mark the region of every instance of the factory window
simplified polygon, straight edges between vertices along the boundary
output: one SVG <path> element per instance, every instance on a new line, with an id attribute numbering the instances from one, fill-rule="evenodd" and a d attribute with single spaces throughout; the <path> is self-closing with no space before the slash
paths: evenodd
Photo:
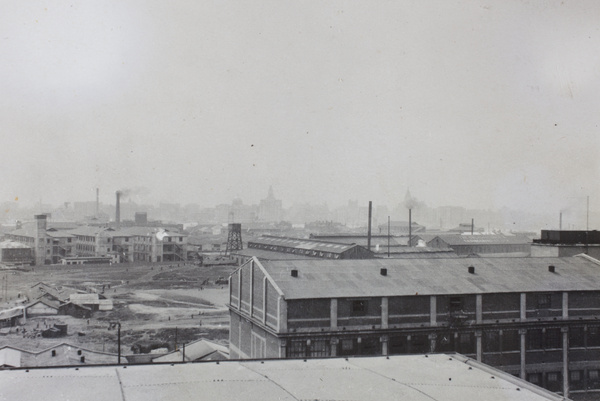
<path id="1" fill-rule="evenodd" d="M 569 385 L 571 390 L 583 390 L 583 375 L 581 370 L 573 370 L 569 372 L 570 379 L 569 381 Z"/>
<path id="2" fill-rule="evenodd" d="M 463 307 L 463 301 L 462 297 L 450 297 L 449 302 L 449 310 L 452 311 L 458 311 L 462 309 Z"/>
<path id="3" fill-rule="evenodd" d="M 366 315 L 367 311 L 367 301 L 365 300 L 356 300 L 352 301 L 352 311 L 353 315 L 358 316 L 362 316 Z"/>
<path id="4" fill-rule="evenodd" d="M 520 350 L 520 336 L 517 330 L 504 330 L 502 333 L 502 348 L 503 352 L 508 351 L 516 351 Z"/>
<path id="5" fill-rule="evenodd" d="M 288 348 L 288 357 L 291 358 L 301 358 L 305 357 L 306 351 L 306 340 L 299 339 L 301 340 L 291 340 L 290 345 Z"/>
<path id="6" fill-rule="evenodd" d="M 587 346 L 590 347 L 596 347 L 600 346 L 600 331 L 598 326 L 590 326 L 589 328 L 588 326 L 587 339 Z"/>
<path id="7" fill-rule="evenodd" d="M 409 353 L 418 354 L 427 353 L 431 351 L 430 343 L 429 339 L 427 335 L 415 335 L 411 336 Z"/>
<path id="8" fill-rule="evenodd" d="M 547 309 L 551 307 L 552 294 L 538 294 L 537 297 L 537 308 L 540 309 Z"/>
<path id="9" fill-rule="evenodd" d="M 473 333 L 460 333 L 459 336 L 459 348 L 457 351 L 464 354 L 474 353 L 476 352 L 475 348 L 475 344 L 474 337 Z"/>
<path id="10" fill-rule="evenodd" d="M 360 337 L 357 339 L 358 351 L 358 355 L 381 355 L 381 346 L 380 342 L 379 337 Z"/>
<path id="11" fill-rule="evenodd" d="M 344 339 L 340 341 L 341 346 L 341 350 L 343 353 L 344 354 L 350 354 L 354 348 L 354 341 L 351 339 Z"/>
<path id="12" fill-rule="evenodd" d="M 572 327 L 570 328 L 569 329 L 569 346 L 572 348 L 584 347 L 584 328 L 582 327 Z"/>
<path id="13" fill-rule="evenodd" d="M 530 350 L 537 350 L 542 349 L 542 342 L 543 334 L 541 329 L 532 329 L 527 331 L 527 349 Z"/>
<path id="14" fill-rule="evenodd" d="M 541 384 L 541 378 L 539 373 L 531 373 L 527 375 L 527 381 L 534 384 L 538 385 Z"/>
<path id="15" fill-rule="evenodd" d="M 483 352 L 500 352 L 500 337 L 498 331 L 485 331 L 483 338 Z"/>
<path id="16" fill-rule="evenodd" d="M 593 388 L 595 389 L 600 388 L 600 378 L 599 371 L 597 370 L 591 369 L 593 370 L 588 370 L 588 388 Z"/>
<path id="17" fill-rule="evenodd" d="M 330 351 L 329 342 L 325 339 L 316 339 L 310 341 L 309 348 L 310 357 L 325 357 L 330 356 L 329 349 Z"/>
<path id="18" fill-rule="evenodd" d="M 391 355 L 402 354 L 406 354 L 407 352 L 407 345 L 406 336 L 390 336 L 389 341 L 389 354 Z"/>
<path id="19" fill-rule="evenodd" d="M 562 348 L 561 333 L 560 329 L 558 328 L 553 328 L 551 329 L 547 329 L 546 332 L 546 341 L 545 348 L 548 349 L 557 349 Z"/>
<path id="20" fill-rule="evenodd" d="M 554 392 L 561 391 L 562 387 L 562 374 L 559 372 L 548 372 L 546 378 L 546 388 L 549 390 Z"/>

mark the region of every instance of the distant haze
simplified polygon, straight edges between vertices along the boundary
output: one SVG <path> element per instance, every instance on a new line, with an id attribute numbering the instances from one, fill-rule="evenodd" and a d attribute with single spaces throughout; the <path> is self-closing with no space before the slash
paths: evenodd
<path id="1" fill-rule="evenodd" d="M 0 22 L 0 134 L 1 199 L 58 204 L 69 201 L 95 200 L 95 188 L 101 188 L 101 202 L 114 202 L 114 191 L 137 188 L 138 201 L 192 203 L 210 206 L 240 197 L 248 204 L 265 198 L 270 184 L 287 207 L 294 202 L 345 204 L 350 199 L 389 205 L 402 204 L 407 188 L 420 201 L 432 206 L 453 205 L 484 209 L 512 208 L 558 214 L 561 209 L 583 208 L 589 195 L 591 210 L 598 210 L 600 173 L 600 60 L 599 1 L 520 1 L 214 1 L 50 1 L 4 2 Z"/>

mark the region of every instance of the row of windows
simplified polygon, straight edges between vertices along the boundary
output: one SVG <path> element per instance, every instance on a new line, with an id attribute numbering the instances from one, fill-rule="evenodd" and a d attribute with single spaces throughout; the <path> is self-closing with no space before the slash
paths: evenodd
<path id="1" fill-rule="evenodd" d="M 427 334 L 415 334 L 411 335 L 393 334 L 389 336 L 388 351 L 389 355 L 402 354 L 437 352 L 457 352 L 465 354 L 476 354 L 476 337 L 474 332 L 455 332 L 449 331 L 440 333 L 435 336 L 435 341 L 431 341 Z M 491 330 L 482 332 L 482 349 L 484 353 L 509 352 L 515 352 L 520 350 L 521 336 L 517 328 L 508 330 Z M 337 355 L 382 355 L 381 337 L 372 335 L 352 338 L 341 338 L 337 344 Z M 289 357 L 317 357 L 330 356 L 332 340 L 326 337 L 307 339 L 293 339 L 289 342 L 287 352 Z M 549 350 L 562 348 L 562 333 L 560 328 L 548 328 L 546 329 L 528 329 L 526 335 L 526 350 Z M 600 327 L 596 326 L 585 329 L 576 327 L 569 330 L 570 348 L 583 346 L 594 347 L 600 346 Z"/>
<path id="2" fill-rule="evenodd" d="M 330 252 L 326 252 L 307 249 L 303 249 L 262 244 L 255 244 L 253 243 L 248 246 L 250 248 L 260 249 L 269 251 L 289 253 L 301 255 L 318 257 L 330 259 L 339 259 L 341 254 L 337 254 Z"/>
<path id="3" fill-rule="evenodd" d="M 597 369 L 591 369 L 587 370 L 569 370 L 569 390 L 573 391 L 593 389 L 600 389 L 600 371 Z M 527 374 L 527 381 L 555 392 L 562 391 L 563 379 L 562 372 L 556 371 L 558 372 L 534 373 Z"/>
<path id="4" fill-rule="evenodd" d="M 380 302 L 379 300 L 375 301 L 371 301 L 367 299 L 352 300 L 352 313 L 356 316 L 364 316 L 368 310 L 368 302 Z M 461 311 L 465 309 L 465 297 L 461 296 L 448 297 L 448 311 L 453 312 Z M 551 307 L 553 294 L 532 294 L 536 297 L 536 301 L 535 305 L 537 309 L 548 309 Z"/>

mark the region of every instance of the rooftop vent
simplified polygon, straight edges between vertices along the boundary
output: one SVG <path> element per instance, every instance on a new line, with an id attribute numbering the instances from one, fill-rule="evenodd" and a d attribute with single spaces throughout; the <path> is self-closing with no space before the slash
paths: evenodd
<path id="1" fill-rule="evenodd" d="M 555 271 L 555 266 L 553 265 L 549 265 L 548 267 L 548 271 L 552 273 L 556 272 Z"/>
<path id="2" fill-rule="evenodd" d="M 381 268 L 380 270 L 380 274 L 383 276 L 387 276 L 387 268 Z"/>
<path id="3" fill-rule="evenodd" d="M 298 270 L 294 269 L 292 270 L 291 271 L 291 276 L 294 277 L 298 277 Z"/>
<path id="4" fill-rule="evenodd" d="M 471 274 L 475 274 L 475 267 L 473 266 L 469 266 L 468 268 L 468 272 Z"/>

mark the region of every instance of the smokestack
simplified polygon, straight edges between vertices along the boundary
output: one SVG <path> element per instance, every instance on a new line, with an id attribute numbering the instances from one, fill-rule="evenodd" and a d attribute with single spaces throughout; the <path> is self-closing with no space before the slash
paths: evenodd
<path id="1" fill-rule="evenodd" d="M 408 246 L 411 246 L 412 230 L 412 209 L 409 208 L 409 231 Z"/>
<path id="2" fill-rule="evenodd" d="M 559 217 L 559 230 L 563 231 L 562 230 L 562 212 L 560 212 Z"/>
<path id="3" fill-rule="evenodd" d="M 95 214 L 97 218 L 99 214 L 99 188 L 96 188 L 96 207 Z"/>
<path id="4" fill-rule="evenodd" d="M 120 199 L 121 193 L 122 192 L 118 191 L 116 193 L 116 202 L 115 221 L 117 226 L 120 226 Z"/>
<path id="5" fill-rule="evenodd" d="M 372 201 L 369 201 L 368 216 L 368 240 L 367 247 L 370 252 L 371 246 L 371 229 L 372 229 L 371 225 L 372 215 Z"/>
<path id="6" fill-rule="evenodd" d="M 471 227 L 471 235 L 474 235 L 474 218 L 472 218 Z"/>

